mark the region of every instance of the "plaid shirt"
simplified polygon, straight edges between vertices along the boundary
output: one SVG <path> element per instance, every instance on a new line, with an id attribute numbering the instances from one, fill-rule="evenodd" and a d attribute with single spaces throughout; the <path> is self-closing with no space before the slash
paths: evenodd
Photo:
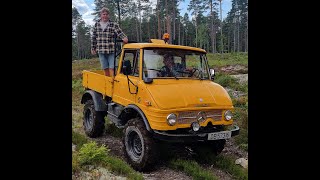
<path id="1" fill-rule="evenodd" d="M 97 53 L 105 53 L 107 54 L 114 53 L 114 34 L 116 33 L 118 37 L 122 39 L 126 37 L 127 37 L 122 31 L 117 23 L 114 22 L 109 20 L 108 23 L 107 27 L 104 30 L 101 28 L 100 21 L 96 22 L 93 28 L 91 42 L 91 48 L 95 50 L 96 50 Z"/>

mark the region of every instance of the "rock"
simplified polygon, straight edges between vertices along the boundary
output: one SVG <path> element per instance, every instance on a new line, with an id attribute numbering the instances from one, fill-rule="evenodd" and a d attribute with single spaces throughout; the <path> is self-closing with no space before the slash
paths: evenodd
<path id="1" fill-rule="evenodd" d="M 248 82 L 248 74 L 238 74 L 236 75 L 230 75 L 233 77 L 237 79 L 238 83 L 243 84 L 247 84 Z"/>
<path id="2" fill-rule="evenodd" d="M 240 158 L 236 160 L 235 163 L 235 164 L 239 164 L 243 167 L 247 169 L 248 167 L 248 160 L 244 158 Z"/>
<path id="3" fill-rule="evenodd" d="M 243 73 L 248 71 L 248 68 L 246 66 L 240 65 L 236 64 L 238 65 L 231 65 L 220 68 L 220 71 L 231 74 L 236 74 Z"/>
<path id="4" fill-rule="evenodd" d="M 76 145 L 72 144 L 72 151 L 76 151 Z"/>
<path id="5" fill-rule="evenodd" d="M 97 167 L 93 169 L 88 170 L 90 171 L 89 172 L 83 171 L 80 172 L 77 178 L 77 179 L 84 180 L 91 180 L 95 179 L 100 180 L 125 180 L 128 178 L 124 177 L 115 175 L 111 173 L 108 169 L 101 167 Z"/>
<path id="6" fill-rule="evenodd" d="M 227 92 L 228 92 L 231 97 L 238 98 L 241 96 L 243 96 L 247 94 L 245 93 L 240 91 L 236 91 L 232 89 L 230 89 L 226 87 L 225 88 Z"/>

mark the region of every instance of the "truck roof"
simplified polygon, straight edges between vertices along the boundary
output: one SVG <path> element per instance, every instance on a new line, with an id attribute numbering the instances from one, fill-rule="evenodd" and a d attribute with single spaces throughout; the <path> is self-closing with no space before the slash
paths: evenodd
<path id="1" fill-rule="evenodd" d="M 207 52 L 203 49 L 187 46 L 176 45 L 163 43 L 157 43 L 153 42 L 155 43 L 129 43 L 124 45 L 123 48 L 127 49 L 128 48 L 146 48 L 150 47 L 157 48 L 166 48 L 179 49 L 190 50 L 197 51 L 205 53 Z"/>

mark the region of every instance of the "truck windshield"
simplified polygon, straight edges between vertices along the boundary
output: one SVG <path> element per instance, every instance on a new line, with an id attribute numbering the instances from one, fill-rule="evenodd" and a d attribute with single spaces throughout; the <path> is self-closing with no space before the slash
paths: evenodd
<path id="1" fill-rule="evenodd" d="M 143 77 L 154 78 L 182 78 L 205 79 L 209 79 L 209 75 L 208 70 L 207 61 L 205 53 L 200 52 L 196 51 L 177 49 L 165 48 L 150 48 L 144 49 L 143 58 Z"/>

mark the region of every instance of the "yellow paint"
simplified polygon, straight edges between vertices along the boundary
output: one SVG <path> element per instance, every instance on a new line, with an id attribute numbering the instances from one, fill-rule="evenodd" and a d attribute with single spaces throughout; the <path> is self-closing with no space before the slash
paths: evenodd
<path id="1" fill-rule="evenodd" d="M 151 39 L 149 40 L 153 43 L 160 44 L 165 44 L 164 40 L 156 39 Z"/>
<path id="2" fill-rule="evenodd" d="M 185 46 L 176 45 L 168 44 L 149 43 L 130 43 L 126 44 L 122 47 L 130 49 L 131 48 L 135 49 L 136 48 L 141 48 L 139 49 L 150 47 L 166 48 L 181 49 L 188 50 L 192 50 L 206 53 L 207 52 L 203 49 L 193 47 Z"/>
<path id="3" fill-rule="evenodd" d="M 224 114 L 225 110 L 234 110 L 231 99 L 225 89 L 220 85 L 209 80 L 187 79 L 182 78 L 178 80 L 173 78 L 163 79 L 153 79 L 152 84 L 145 84 L 142 79 L 142 55 L 143 48 L 154 47 L 192 50 L 206 53 L 206 51 L 202 49 L 192 47 L 175 45 L 161 43 L 161 40 L 150 43 L 130 43 L 124 45 L 124 49 L 140 49 L 140 60 L 139 69 L 140 75 L 139 77 L 129 76 L 130 80 L 136 85 L 138 86 L 138 94 L 132 94 L 129 92 L 127 75 L 121 74 L 122 61 L 121 63 L 122 55 L 121 55 L 116 77 L 114 79 L 113 84 L 111 77 L 104 76 L 103 71 L 102 70 L 94 71 L 83 70 L 83 86 L 101 93 L 102 95 L 112 97 L 113 101 L 124 106 L 131 104 L 136 105 L 142 110 L 147 118 L 152 129 L 159 130 L 174 130 L 178 128 L 185 128 L 190 127 L 190 124 L 178 124 L 171 126 L 167 125 L 166 117 L 171 113 L 179 114 L 179 112 L 188 111 L 202 111 L 218 109 L 223 110 L 222 115 L 222 120 L 216 121 L 210 118 L 199 125 L 206 126 L 208 122 L 210 122 L 215 125 L 231 125 L 234 120 L 226 121 L 224 118 Z M 132 93 L 136 92 L 136 87 L 129 83 L 130 89 Z"/>

